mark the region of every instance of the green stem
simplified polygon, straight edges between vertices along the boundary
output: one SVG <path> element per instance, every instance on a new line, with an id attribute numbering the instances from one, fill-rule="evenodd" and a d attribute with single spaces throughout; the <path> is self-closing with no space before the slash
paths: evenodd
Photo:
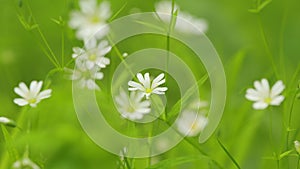
<path id="1" fill-rule="evenodd" d="M 296 100 L 297 92 L 297 90 L 295 94 L 294 94 L 292 103 L 290 108 L 288 120 L 287 132 L 286 141 L 286 152 L 289 148 L 289 141 L 290 131 L 291 125 L 290 127 L 292 118 L 292 113 L 294 108 L 294 104 Z"/>
<path id="2" fill-rule="evenodd" d="M 217 138 L 217 140 L 219 144 L 223 150 L 227 155 L 236 167 L 236 168 L 241 169 L 241 168 L 238 163 L 235 159 L 230 153 L 227 148 L 223 145 L 221 141 Z"/>
<path id="3" fill-rule="evenodd" d="M 259 21 L 260 31 L 262 36 L 264 45 L 267 53 L 267 55 L 269 58 L 274 72 L 276 77 L 278 78 L 279 77 L 278 74 L 275 62 L 274 63 L 274 58 L 272 53 L 270 47 L 268 40 L 267 40 L 265 31 L 263 27 L 262 19 L 260 14 L 258 15 Z"/>
<path id="4" fill-rule="evenodd" d="M 298 155 L 297 164 L 297 169 L 300 169 L 300 164 L 299 166 L 300 159 L 300 155 Z"/>

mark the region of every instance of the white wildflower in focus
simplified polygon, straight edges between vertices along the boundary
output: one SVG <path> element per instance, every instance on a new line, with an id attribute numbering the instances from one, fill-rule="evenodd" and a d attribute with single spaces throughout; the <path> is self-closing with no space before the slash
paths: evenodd
<path id="1" fill-rule="evenodd" d="M 284 99 L 285 97 L 281 95 L 280 95 L 284 89 L 285 87 L 282 81 L 277 81 L 271 89 L 270 88 L 268 80 L 264 79 L 260 80 L 262 81 L 255 81 L 254 84 L 255 89 L 251 88 L 247 90 L 245 98 L 246 97 L 248 100 L 256 102 L 253 104 L 253 108 L 256 109 L 264 109 L 268 107 L 270 105 L 275 106 L 279 106 Z"/>
<path id="2" fill-rule="evenodd" d="M 81 0 L 79 1 L 80 11 L 72 11 L 70 17 L 69 25 L 72 29 L 76 29 L 77 30 L 76 35 L 77 39 L 84 40 L 92 38 L 100 39 L 105 36 L 108 32 L 108 28 L 106 26 L 107 20 L 110 18 L 111 14 L 110 3 L 106 1 L 102 2 L 99 6 L 97 3 L 97 0 Z"/>
<path id="3" fill-rule="evenodd" d="M 40 169 L 40 167 L 30 159 L 26 157 L 22 159 L 15 162 L 14 163 L 12 167 L 14 169 Z"/>
<path id="4" fill-rule="evenodd" d="M 24 106 L 29 104 L 32 107 L 36 107 L 37 104 L 42 100 L 50 97 L 51 95 L 52 90 L 50 89 L 49 89 L 42 91 L 41 90 L 43 82 L 42 81 L 38 82 L 36 81 L 32 81 L 29 88 L 27 87 L 25 83 L 21 82 L 18 87 L 15 87 L 14 89 L 15 93 L 22 97 L 23 98 L 18 98 L 14 99 L 14 103 L 20 106 Z"/>
<path id="5" fill-rule="evenodd" d="M 300 142 L 296 140 L 295 142 L 294 140 L 294 145 L 296 150 L 299 155 L 300 153 Z"/>
<path id="6" fill-rule="evenodd" d="M 177 19 L 175 25 L 175 29 L 182 32 L 187 33 L 195 34 L 204 33 L 207 31 L 208 27 L 206 20 L 194 17 L 188 13 L 180 11 L 179 10 L 179 6 L 175 4 L 174 9 L 174 13 L 177 9 L 178 11 L 178 17 L 184 19 L 188 22 L 195 26 L 193 26 L 187 25 L 186 22 L 182 21 L 181 19 Z M 164 15 L 162 14 L 166 14 L 171 15 L 172 11 L 172 2 L 170 1 L 159 1 L 155 6 L 156 11 L 161 19 L 165 22 L 165 23 L 170 24 L 171 20 L 171 16 Z"/>
<path id="7" fill-rule="evenodd" d="M 143 100 L 143 94 L 139 92 L 134 92 L 136 91 L 131 92 L 129 96 L 128 95 L 124 90 L 120 90 L 120 95 L 119 95 L 115 98 L 117 105 L 118 103 L 117 108 L 118 110 L 122 116 L 123 117 L 132 120 L 137 120 L 142 119 L 144 115 L 150 113 L 151 109 L 150 108 L 151 103 L 147 100 Z"/>
<path id="8" fill-rule="evenodd" d="M 0 117 L 0 124 L 1 124 L 12 127 L 16 127 L 16 125 L 15 121 L 12 120 L 6 117 Z"/>
<path id="9" fill-rule="evenodd" d="M 194 112 L 188 111 L 184 111 L 177 121 L 176 123 L 177 125 L 178 131 L 184 135 L 191 137 L 198 135 L 201 131 L 203 131 L 207 124 L 208 124 L 208 120 L 205 116 L 198 114 Z"/>
<path id="10" fill-rule="evenodd" d="M 64 70 L 69 74 L 68 77 L 70 80 L 76 81 L 80 88 L 84 89 L 85 88 L 89 89 L 90 90 L 100 90 L 100 88 L 95 81 L 103 79 L 104 75 L 98 68 L 88 69 L 82 64 L 78 64 L 80 63 L 76 64 L 76 70 L 66 69 Z"/>
<path id="11" fill-rule="evenodd" d="M 76 63 L 81 62 L 85 64 L 86 68 L 91 70 L 92 69 L 96 67 L 100 68 L 104 68 L 108 65 L 110 64 L 110 59 L 105 57 L 105 55 L 111 51 L 111 47 L 108 42 L 107 40 L 101 41 L 97 46 L 97 41 L 93 39 L 90 39 L 85 45 L 85 49 L 80 48 L 78 47 L 74 47 L 72 57 L 76 59 Z"/>
<path id="12" fill-rule="evenodd" d="M 165 73 L 162 73 L 159 75 L 151 82 L 149 73 L 145 73 L 144 76 L 140 73 L 138 73 L 137 76 L 139 83 L 133 81 L 129 81 L 128 83 L 129 87 L 128 90 L 131 91 L 140 91 L 145 95 L 148 100 L 149 98 L 149 97 L 152 93 L 160 95 L 165 94 L 165 90 L 166 91 L 169 89 L 166 87 L 158 87 L 161 85 L 165 83 L 164 74 Z"/>

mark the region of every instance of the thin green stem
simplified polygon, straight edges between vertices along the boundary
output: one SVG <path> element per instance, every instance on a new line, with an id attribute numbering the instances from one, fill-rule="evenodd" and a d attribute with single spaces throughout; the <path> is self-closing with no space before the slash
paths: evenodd
<path id="1" fill-rule="evenodd" d="M 263 41 L 267 54 L 267 55 L 269 58 L 274 72 L 276 77 L 278 78 L 279 77 L 278 74 L 276 66 L 274 59 L 274 57 L 271 51 L 269 43 L 267 39 L 265 31 L 263 27 L 262 19 L 260 14 L 258 14 L 259 22 L 260 30 L 262 37 Z"/>
<path id="2" fill-rule="evenodd" d="M 289 148 L 289 139 L 291 126 L 292 114 L 294 108 L 294 104 L 296 100 L 297 92 L 297 90 L 293 97 L 292 103 L 289 111 L 288 124 L 287 129 L 286 144 L 286 150 L 290 149 Z"/>
<path id="3" fill-rule="evenodd" d="M 300 164 L 299 166 L 300 159 L 300 155 L 298 155 L 297 164 L 297 169 L 300 169 Z"/>
<path id="4" fill-rule="evenodd" d="M 61 47 L 62 45 L 61 50 L 61 64 L 63 67 L 64 63 L 65 53 L 64 55 L 65 51 L 64 53 L 65 49 L 65 42 L 64 31 L 62 28 L 62 32 L 61 35 L 62 33 L 61 37 L 62 35 L 61 43 Z"/>
<path id="5" fill-rule="evenodd" d="M 236 167 L 236 168 L 241 169 L 240 165 L 238 163 L 235 159 L 230 153 L 227 148 L 223 145 L 221 141 L 217 138 L 217 140 L 219 144 L 223 150 L 227 155 Z"/>
<path id="6" fill-rule="evenodd" d="M 38 26 L 35 18 L 33 14 L 32 10 L 28 1 L 29 0 L 26 0 L 26 5 L 30 15 L 32 18 L 33 23 L 37 25 L 37 30 L 40 36 L 41 37 L 44 44 L 50 53 L 50 54 L 52 58 L 56 63 L 55 65 L 58 65 L 60 68 L 60 65 L 56 56 L 50 46 L 44 35 L 41 30 L 39 24 Z"/>

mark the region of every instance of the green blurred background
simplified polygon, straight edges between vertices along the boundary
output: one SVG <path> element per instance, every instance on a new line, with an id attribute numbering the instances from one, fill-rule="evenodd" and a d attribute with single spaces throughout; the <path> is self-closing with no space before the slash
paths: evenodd
<path id="1" fill-rule="evenodd" d="M 226 169 L 235 168 L 232 162 L 216 141 L 217 135 L 243 169 L 264 168 L 276 169 L 276 161 L 271 159 L 274 150 L 278 155 L 285 150 L 285 138 L 286 132 L 283 126 L 287 121 L 287 111 L 291 106 L 293 94 L 297 86 L 299 75 L 292 78 L 299 66 L 300 56 L 300 0 L 274 0 L 259 14 L 250 13 L 248 9 L 253 8 L 254 0 L 239 1 L 235 0 L 222 1 L 218 0 L 177 0 L 176 2 L 184 11 L 207 20 L 209 27 L 207 35 L 214 45 L 224 64 L 228 86 L 227 104 L 222 121 L 215 135 L 206 143 L 200 146 L 213 159 Z M 72 100 L 71 81 L 65 79 L 63 74 L 55 74 L 52 78 L 51 89 L 53 89 L 53 95 L 49 100 L 41 102 L 37 108 L 30 109 L 29 114 L 38 114 L 38 122 L 35 129 L 30 136 L 23 136 L 17 140 L 18 149 L 21 155 L 24 150 L 24 140 L 30 140 L 30 155 L 32 159 L 47 168 L 54 169 L 81 169 L 116 168 L 119 157 L 106 152 L 91 141 L 82 129 L 77 119 Z M 14 104 L 13 100 L 16 96 L 12 89 L 22 81 L 28 83 L 33 80 L 43 80 L 53 67 L 39 46 L 39 38 L 35 31 L 30 32 L 25 30 L 18 19 L 18 12 L 25 6 L 19 7 L 20 1 L 6 0 L 0 0 L 0 112 L 0 116 L 6 116 L 16 120 L 20 113 L 21 108 Z M 251 108 L 251 103 L 244 98 L 246 88 L 251 87 L 254 80 L 266 77 L 273 83 L 279 79 L 275 77 L 261 34 L 260 24 L 262 25 L 279 73 L 279 78 L 283 80 L 287 87 L 285 94 L 286 99 L 281 108 L 268 109 L 264 111 L 256 111 Z M 77 1 L 63 0 L 29 0 L 32 10 L 37 22 L 55 53 L 60 56 L 61 50 L 61 28 L 50 19 L 62 17 L 67 23 L 70 10 L 78 7 Z M 127 4 L 118 17 L 126 15 L 136 11 L 145 12 L 154 10 L 154 4 L 159 1 L 149 0 L 145 1 L 135 0 L 110 0 L 113 13 L 118 11 L 126 2 Z M 157 161 L 179 157 L 198 155 L 199 153 L 191 146 L 185 140 L 166 154 L 153 158 L 153 161 Z M 70 60 L 73 46 L 82 45 L 80 41 L 75 40 L 73 32 L 67 26 L 63 28 L 65 35 L 65 52 L 66 60 Z M 299 100 L 296 100 L 292 118 L 292 129 L 289 149 L 293 149 L 293 140 L 300 139 L 299 130 Z M 173 168 L 215 168 L 205 160 L 199 160 Z M 291 156 L 280 161 L 281 168 L 296 168 L 297 157 Z M 0 133 L 0 158 L 4 156 L 5 150 L 3 137 Z M 147 159 L 136 159 L 136 168 L 143 168 L 147 163 Z M 272 113 L 272 129 L 273 145 L 270 144 L 269 136 L 270 132 L 270 113 Z"/>

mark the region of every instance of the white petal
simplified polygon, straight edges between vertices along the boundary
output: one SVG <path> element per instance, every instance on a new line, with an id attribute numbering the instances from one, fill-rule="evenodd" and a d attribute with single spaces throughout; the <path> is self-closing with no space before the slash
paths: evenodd
<path id="1" fill-rule="evenodd" d="M 39 94 L 37 98 L 40 100 L 45 99 L 51 97 L 51 94 L 52 90 L 50 89 L 46 89 L 48 90 L 45 90 L 40 93 Z"/>
<path id="2" fill-rule="evenodd" d="M 253 104 L 253 108 L 259 110 L 264 109 L 268 107 L 268 104 L 264 102 L 256 102 Z"/>
<path id="3" fill-rule="evenodd" d="M 248 89 L 246 93 L 246 96 L 245 97 L 249 100 L 254 101 L 258 101 L 263 99 L 257 91 L 253 89 Z"/>
<path id="4" fill-rule="evenodd" d="M 280 80 L 281 81 L 277 81 L 273 86 L 271 90 L 271 97 L 273 97 L 281 93 L 285 88 L 285 87 L 282 81 Z"/>
<path id="5" fill-rule="evenodd" d="M 145 84 L 145 80 L 142 74 L 141 73 L 137 73 L 137 77 L 139 81 L 140 82 L 144 85 Z"/>
<path id="6" fill-rule="evenodd" d="M 94 13 L 96 5 L 97 5 L 97 1 L 95 0 L 82 0 L 78 2 L 80 3 L 79 4 L 81 9 L 83 13 L 91 14 Z"/>
<path id="7" fill-rule="evenodd" d="M 25 93 L 29 93 L 29 89 L 28 88 L 24 82 L 22 82 L 19 84 L 19 88 Z"/>
<path id="8" fill-rule="evenodd" d="M 109 19 L 110 15 L 111 17 L 110 3 L 106 1 L 103 1 L 100 5 L 99 10 L 99 14 L 101 18 L 105 19 Z"/>
<path id="9" fill-rule="evenodd" d="M 262 79 L 261 82 L 262 86 L 264 89 L 264 91 L 269 91 L 270 89 L 270 87 L 267 79 Z"/>
<path id="10" fill-rule="evenodd" d="M 129 80 L 128 85 L 133 88 L 137 88 L 139 90 L 143 91 L 144 89 L 144 87 L 140 84 L 136 82 L 132 81 L 130 81 Z"/>
<path id="11" fill-rule="evenodd" d="M 144 86 L 146 88 L 150 88 L 150 77 L 149 73 L 145 73 L 144 77 L 145 81 Z"/>
<path id="12" fill-rule="evenodd" d="M 15 87 L 14 90 L 15 93 L 24 98 L 26 98 L 28 93 L 25 93 L 24 91 L 17 87 Z"/>
<path id="13" fill-rule="evenodd" d="M 284 96 L 278 96 L 274 98 L 273 98 L 270 104 L 272 105 L 279 106 L 285 98 Z"/>
<path id="14" fill-rule="evenodd" d="M 36 97 L 40 91 L 42 87 L 43 82 L 42 81 L 38 82 L 35 81 L 31 82 L 30 86 L 30 90 L 32 93 L 34 97 Z"/>
<path id="15" fill-rule="evenodd" d="M 28 101 L 24 99 L 18 98 L 16 99 L 14 99 L 14 103 L 20 106 L 24 106 L 28 104 Z"/>
<path id="16" fill-rule="evenodd" d="M 265 91 L 264 90 L 264 89 L 261 83 L 262 82 L 256 81 L 255 80 L 254 85 L 255 89 L 259 92 Z"/>

